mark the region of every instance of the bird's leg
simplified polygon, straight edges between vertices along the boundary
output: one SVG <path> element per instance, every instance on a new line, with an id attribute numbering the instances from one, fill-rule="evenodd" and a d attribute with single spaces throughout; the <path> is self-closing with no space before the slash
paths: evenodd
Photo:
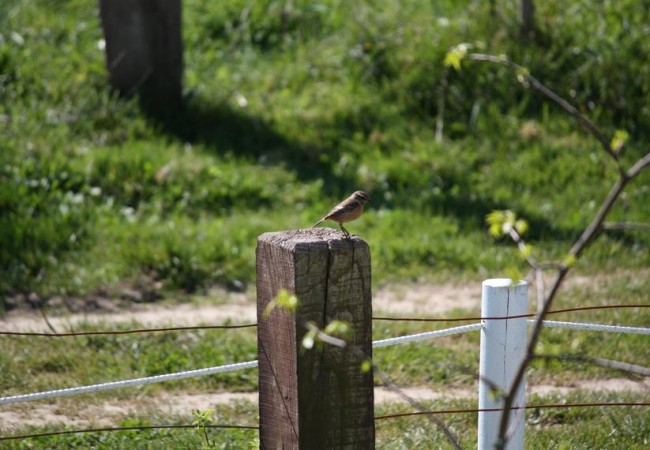
<path id="1" fill-rule="evenodd" d="M 347 239 L 350 239 L 350 233 L 343 227 L 342 223 L 339 223 L 339 225 L 342 231 Z"/>

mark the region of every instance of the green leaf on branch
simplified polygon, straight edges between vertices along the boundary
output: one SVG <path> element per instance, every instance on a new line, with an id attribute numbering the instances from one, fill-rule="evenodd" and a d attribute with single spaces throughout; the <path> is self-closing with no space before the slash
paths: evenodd
<path id="1" fill-rule="evenodd" d="M 335 320 L 331 322 L 321 331 L 315 322 L 307 322 L 307 331 L 302 339 L 302 347 L 308 351 L 317 345 L 327 344 L 345 348 L 346 343 L 344 339 L 351 334 L 351 327 L 349 323 L 344 321 Z"/>
<path id="2" fill-rule="evenodd" d="M 504 235 L 509 234 L 514 229 L 519 235 L 523 235 L 528 229 L 528 224 L 526 220 L 522 219 L 518 219 L 515 213 L 509 210 L 494 210 L 486 216 L 486 221 L 489 227 L 489 234 L 494 237 L 497 238 L 503 237 Z"/>
<path id="3" fill-rule="evenodd" d="M 530 73 L 528 69 L 524 67 L 522 67 L 517 70 L 516 76 L 518 81 L 523 84 L 527 83 L 528 81 L 527 79 Z"/>
<path id="4" fill-rule="evenodd" d="M 506 211 L 498 210 L 494 210 L 486 216 L 486 221 L 489 227 L 489 234 L 495 238 L 499 238 L 504 235 L 503 226 L 506 221 Z"/>
<path id="5" fill-rule="evenodd" d="M 528 224 L 526 220 L 522 219 L 517 219 L 514 224 L 514 227 L 516 231 L 517 231 L 519 235 L 522 235 L 526 233 L 528 229 Z"/>
<path id="6" fill-rule="evenodd" d="M 452 67 L 458 71 L 461 69 L 461 64 L 462 60 L 466 57 L 467 53 L 471 46 L 470 44 L 465 43 L 461 43 L 449 50 L 445 56 L 443 63 L 446 67 Z"/>
<path id="7" fill-rule="evenodd" d="M 516 267 L 510 267 L 505 269 L 505 273 L 506 277 L 507 278 L 511 279 L 512 283 L 512 285 L 514 285 L 520 282 L 524 277 L 524 276 L 520 269 Z"/>
<path id="8" fill-rule="evenodd" d="M 311 322 L 309 328 L 307 332 L 303 337 L 301 345 L 304 349 L 311 350 L 314 346 L 316 342 L 317 337 L 319 330 L 315 323 Z"/>
<path id="9" fill-rule="evenodd" d="M 566 256 L 563 261 L 563 265 L 568 268 L 574 266 L 577 261 L 577 257 L 575 255 L 571 254 L 570 254 Z"/>
<path id="10" fill-rule="evenodd" d="M 629 133 L 624 130 L 616 130 L 612 139 L 610 145 L 611 150 L 615 153 L 619 153 L 622 149 L 629 138 Z"/>
<path id="11" fill-rule="evenodd" d="M 533 250 L 533 246 L 530 244 L 524 244 L 522 248 L 520 250 L 521 256 L 525 259 L 529 258 L 532 254 Z"/>
<path id="12" fill-rule="evenodd" d="M 362 373 L 369 373 L 372 368 L 372 361 L 369 359 L 364 359 L 361 365 L 361 369 Z"/>
<path id="13" fill-rule="evenodd" d="M 489 234 L 495 238 L 499 238 L 510 233 L 513 229 L 520 235 L 523 235 L 528 229 L 528 223 L 523 219 L 518 219 L 515 213 L 509 210 L 494 210 L 486 216 L 486 221 L 489 227 Z"/>
<path id="14" fill-rule="evenodd" d="M 286 289 L 281 289 L 273 300 L 268 304 L 264 310 L 263 316 L 266 320 L 268 317 L 275 308 L 279 308 L 286 312 L 293 313 L 295 312 L 299 304 L 298 298 L 293 294 L 289 293 Z"/>
<path id="15" fill-rule="evenodd" d="M 349 323 L 344 321 L 334 320 L 327 325 L 324 330 L 324 333 L 328 335 L 340 338 L 347 338 L 350 334 L 351 328 Z"/>

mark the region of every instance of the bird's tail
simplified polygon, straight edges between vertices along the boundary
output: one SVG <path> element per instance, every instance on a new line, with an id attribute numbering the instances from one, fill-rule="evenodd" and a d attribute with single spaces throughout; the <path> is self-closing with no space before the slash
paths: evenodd
<path id="1" fill-rule="evenodd" d="M 324 222 L 324 219 L 322 219 L 320 220 L 313 225 L 312 226 L 311 228 L 313 228 Z"/>

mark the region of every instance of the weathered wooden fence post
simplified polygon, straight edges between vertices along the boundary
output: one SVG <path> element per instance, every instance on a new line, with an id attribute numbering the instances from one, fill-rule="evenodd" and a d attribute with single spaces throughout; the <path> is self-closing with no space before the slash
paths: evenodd
<path id="1" fill-rule="evenodd" d="M 483 320 L 485 326 L 481 332 L 480 351 L 479 409 L 495 409 L 503 407 L 502 395 L 510 389 L 514 377 L 525 356 L 527 340 L 527 320 L 524 316 L 528 311 L 527 284 L 524 280 L 514 285 L 510 279 L 488 279 L 483 282 L 481 317 L 494 317 L 498 319 Z M 499 426 L 503 411 L 485 411 L 478 414 L 478 450 L 493 449 L 497 442 Z M 506 445 L 507 450 L 524 450 L 524 440 L 525 412 L 522 408 L 510 411 L 510 428 L 509 439 Z M 525 384 L 522 383 L 516 395 L 513 407 L 523 408 L 525 404 Z M 498 317 L 521 316 L 516 318 L 504 320 Z"/>
<path id="2" fill-rule="evenodd" d="M 372 358 L 372 323 L 370 254 L 368 245 L 360 238 L 345 239 L 339 231 L 323 228 L 267 233 L 257 239 L 257 290 L 260 430 L 261 449 L 374 449 L 373 375 L 361 369 L 363 357 Z M 301 341 L 306 331 L 305 324 L 311 320 L 321 328 L 334 319 L 350 323 L 352 331 L 345 349 L 326 344 L 307 351 L 301 347 Z M 282 288 L 295 293 L 300 304 L 294 314 L 275 308 L 268 317 L 264 317 L 264 310 Z"/>

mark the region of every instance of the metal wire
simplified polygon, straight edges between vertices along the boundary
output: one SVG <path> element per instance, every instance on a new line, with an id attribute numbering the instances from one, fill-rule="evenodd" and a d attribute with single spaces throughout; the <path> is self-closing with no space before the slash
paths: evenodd
<path id="1" fill-rule="evenodd" d="M 0 437 L 0 441 L 13 440 L 73 434 L 104 432 L 142 430 L 167 429 L 187 429 L 196 428 L 196 425 L 152 425 L 148 426 L 112 427 L 59 431 L 29 434 Z M 605 407 L 627 407 L 650 406 L 650 402 L 611 402 L 609 403 L 583 403 L 561 404 L 529 405 L 521 407 L 515 407 L 511 409 L 539 409 L 562 408 Z M 374 417 L 374 421 L 422 415 L 441 414 L 475 413 L 482 412 L 499 412 L 505 410 L 502 408 L 487 408 L 483 409 L 473 408 L 465 409 L 443 410 L 419 412 L 399 413 Z M 222 425 L 206 424 L 204 428 L 233 429 L 243 429 L 258 430 L 260 426 L 246 425 Z"/>
<path id="2" fill-rule="evenodd" d="M 142 378 L 105 383 L 94 385 L 62 389 L 0 398 L 0 405 L 5 404 L 81 394 L 125 387 L 136 386 L 160 382 L 215 374 L 258 367 L 258 360 L 232 364 L 208 368 Z M 484 327 L 484 323 L 478 323 L 417 334 L 390 338 L 373 342 L 373 347 L 376 348 L 422 340 L 464 333 L 479 330 Z M 566 322 L 544 321 L 544 326 L 582 330 L 645 334 L 650 334 L 650 328 L 614 326 L 610 325 L 592 324 Z M 527 320 L 531 324 L 536 322 L 533 320 Z"/>
<path id="3" fill-rule="evenodd" d="M 143 385 L 160 382 L 215 374 L 258 367 L 258 360 L 232 364 L 208 368 L 142 378 L 105 383 L 80 387 L 68 388 L 0 398 L 0 405 L 51 398 L 75 395 L 119 388 Z M 414 341 L 473 331 L 482 328 L 483 324 L 475 324 L 418 334 L 387 339 L 373 342 L 373 347 L 381 347 Z"/>
<path id="4" fill-rule="evenodd" d="M 419 333 L 419 334 L 403 336 L 381 340 L 373 342 L 373 348 L 375 348 L 406 343 L 424 339 L 428 339 L 463 333 L 479 330 L 483 328 L 484 324 L 479 323 L 477 324 L 467 325 L 429 332 Z"/>
<path id="5" fill-rule="evenodd" d="M 215 374 L 238 370 L 248 369 L 257 367 L 258 361 L 251 361 L 201 369 L 179 372 L 175 373 L 135 379 L 103 383 L 94 385 L 61 389 L 28 394 L 18 395 L 0 398 L 0 405 L 20 402 L 75 395 L 119 388 L 143 385 L 160 382 Z"/>
<path id="6" fill-rule="evenodd" d="M 95 428 L 89 429 L 69 430 L 19 435 L 8 436 L 0 437 L 0 441 L 44 437 L 62 435 L 88 433 L 105 432 L 143 430 L 168 429 L 196 429 L 197 425 L 154 425 L 148 426 L 144 425 L 142 426 L 114 427 Z M 243 429 L 258 430 L 260 426 L 240 425 L 210 424 L 201 425 L 201 427 L 216 429 Z"/>
<path id="7" fill-rule="evenodd" d="M 77 332 L 58 333 L 32 332 L 0 331 L 0 336 L 45 337 L 52 337 L 56 338 L 60 337 L 83 336 L 106 335 L 122 335 L 140 333 L 167 332 L 176 331 L 202 330 L 221 329 L 233 329 L 257 327 L 256 323 L 249 324 L 227 325 L 214 325 L 136 329 L 126 330 Z M 389 317 L 373 317 L 372 319 L 376 321 L 424 322 L 453 322 L 487 320 L 505 320 L 534 317 L 536 314 L 530 313 L 521 315 L 486 317 L 476 316 L 455 318 Z M 549 311 L 548 315 L 582 311 L 615 309 L 638 308 L 650 308 L 649 304 L 630 304 L 626 305 L 603 305 L 571 308 Z"/>
<path id="8" fill-rule="evenodd" d="M 534 405 L 528 405 L 510 408 L 513 410 L 528 409 L 570 408 L 589 407 L 633 406 L 650 406 L 650 402 L 611 402 L 609 403 L 590 403 L 556 404 Z M 411 412 L 407 413 L 399 413 L 375 417 L 375 421 L 380 420 L 421 415 L 438 414 L 476 413 L 483 412 L 497 412 L 504 411 L 504 408 L 468 408 L 466 409 L 440 410 Z"/>
<path id="9" fill-rule="evenodd" d="M 621 326 L 585 323 L 551 321 L 543 320 L 543 326 L 551 328 L 558 328 L 593 331 L 610 332 L 633 334 L 641 334 L 650 335 L 650 328 Z M 527 320 L 528 324 L 532 325 L 536 323 L 536 320 Z"/>
<path id="10" fill-rule="evenodd" d="M 508 316 L 503 316 L 485 317 L 477 316 L 453 318 L 436 318 L 392 317 L 373 317 L 373 320 L 382 321 L 397 321 L 420 322 L 447 322 L 464 321 L 487 320 L 507 320 L 521 318 L 535 317 L 536 313 L 525 314 Z M 549 311 L 547 315 L 594 310 L 620 309 L 631 308 L 650 308 L 650 304 L 629 304 L 627 305 L 604 305 L 580 307 L 569 308 Z"/>
<path id="11" fill-rule="evenodd" d="M 15 336 L 59 337 L 84 336 L 107 335 L 121 335 L 139 333 L 164 332 L 177 331 L 209 330 L 216 329 L 236 329 L 257 327 L 256 323 L 252 324 L 224 325 L 189 326 L 179 327 L 152 328 L 125 330 L 74 332 L 60 333 L 32 332 L 24 332 L 0 331 L 0 335 Z"/>

